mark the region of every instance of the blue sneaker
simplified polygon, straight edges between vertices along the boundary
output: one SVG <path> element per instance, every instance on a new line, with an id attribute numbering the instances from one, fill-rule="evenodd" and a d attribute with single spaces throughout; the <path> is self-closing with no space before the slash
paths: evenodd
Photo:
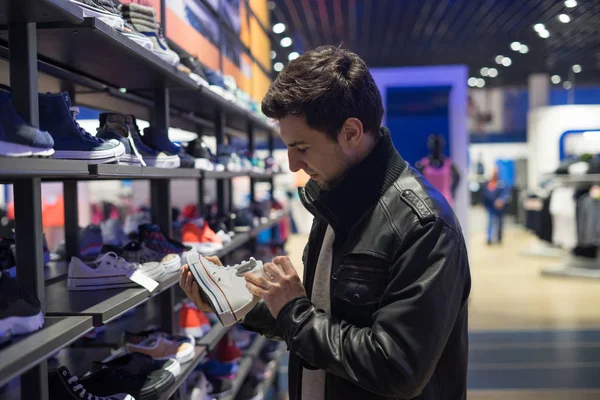
<path id="1" fill-rule="evenodd" d="M 125 148 L 120 142 L 113 140 L 106 141 L 95 137 L 80 127 L 76 120 L 79 111 L 79 107 L 72 107 L 67 91 L 56 94 L 39 94 L 40 128 L 49 132 L 54 140 L 55 158 L 84 160 L 92 164 L 117 162 L 125 153 Z"/>
<path id="2" fill-rule="evenodd" d="M 131 115 L 124 115 L 116 113 L 102 113 L 99 117 L 101 130 L 113 131 L 126 138 L 131 137 L 131 141 L 143 159 L 147 166 L 166 168 L 176 168 L 180 166 L 180 159 L 175 155 L 170 155 L 165 152 L 147 145 L 144 142 L 137 126 L 135 117 Z"/>
<path id="3" fill-rule="evenodd" d="M 81 231 L 79 240 L 80 242 L 80 257 L 86 259 L 94 259 L 100 255 L 103 244 L 103 239 L 102 232 L 100 226 L 91 224 L 89 225 Z"/>
<path id="4" fill-rule="evenodd" d="M 185 168 L 195 168 L 195 162 L 194 158 L 188 155 L 183 147 L 180 146 L 173 143 L 169 140 L 168 133 L 152 127 L 144 128 L 144 134 L 142 138 L 143 142 L 152 148 L 163 151 L 171 155 L 177 155 L 180 160 L 180 167 Z"/>
<path id="5" fill-rule="evenodd" d="M 0 155 L 5 156 L 18 157 L 35 156 L 48 157 L 54 154 L 53 146 L 54 142 L 51 135 L 47 132 L 38 129 L 25 122 L 24 118 L 15 110 L 12 101 L 11 96 L 8 92 L 0 91 Z"/>

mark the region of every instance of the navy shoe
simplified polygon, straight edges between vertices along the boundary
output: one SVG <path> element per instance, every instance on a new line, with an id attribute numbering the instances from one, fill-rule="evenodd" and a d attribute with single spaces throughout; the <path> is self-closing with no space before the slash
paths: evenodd
<path id="1" fill-rule="evenodd" d="M 15 110 L 12 101 L 11 96 L 8 92 L 0 91 L 0 155 L 5 156 L 17 157 L 36 156 L 48 157 L 54 155 L 54 141 L 49 133 L 38 129 L 25 122 L 24 118 Z"/>
<path id="2" fill-rule="evenodd" d="M 97 129 L 97 137 L 105 140 L 109 140 L 113 139 L 118 141 L 125 147 L 125 153 L 119 160 L 119 164 L 128 165 L 138 165 L 147 166 L 143 158 L 143 157 L 137 149 L 132 137 L 127 129 L 108 129 L 105 124 L 103 127 Z"/>
<path id="3" fill-rule="evenodd" d="M 145 144 L 139 131 L 135 117 L 131 115 L 124 115 L 116 113 L 103 113 L 99 115 L 100 127 L 101 130 L 113 131 L 126 138 L 131 137 L 131 141 L 143 159 L 147 166 L 165 168 L 176 168 L 180 166 L 180 159 L 175 155 L 170 155 L 159 149 L 156 149 Z"/>
<path id="4" fill-rule="evenodd" d="M 171 142 L 168 137 L 168 133 L 152 127 L 144 128 L 144 134 L 142 138 L 143 142 L 152 148 L 163 151 L 171 155 L 177 155 L 180 160 L 180 168 L 195 168 L 195 160 L 185 152 L 184 148 Z"/>
<path id="5" fill-rule="evenodd" d="M 81 128 L 76 121 L 76 117 L 79 112 L 79 107 L 72 107 L 67 91 L 56 94 L 39 94 L 40 128 L 48 131 L 54 140 L 54 158 L 84 160 L 90 163 L 110 163 L 118 161 L 125 153 L 125 149 L 120 142 L 111 140 L 107 141 L 95 137 Z"/>

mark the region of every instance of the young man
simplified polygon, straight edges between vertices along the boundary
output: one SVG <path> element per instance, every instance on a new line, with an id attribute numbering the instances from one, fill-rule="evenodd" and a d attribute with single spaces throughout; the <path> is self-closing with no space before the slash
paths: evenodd
<path id="1" fill-rule="evenodd" d="M 280 121 L 282 140 L 287 146 L 291 171 L 303 170 L 312 177 L 300 194 L 303 204 L 315 217 L 303 258 L 305 273 L 301 281 L 288 257 L 278 257 L 264 267 L 267 280 L 250 273 L 246 275 L 248 290 L 263 299 L 244 319 L 244 326 L 268 337 L 284 339 L 290 352 L 289 387 L 291 400 L 327 400 L 420 399 L 453 400 L 466 399 L 467 348 L 467 301 L 470 289 L 470 275 L 466 247 L 459 223 L 445 199 L 414 169 L 403 160 L 394 147 L 388 130 L 380 127 L 383 111 L 382 98 L 365 63 L 356 54 L 334 47 L 319 47 L 291 62 L 272 84 L 262 103 L 263 113 Z M 201 308 L 207 308 L 200 298 L 199 289 L 187 267 L 183 267 L 180 285 Z"/>

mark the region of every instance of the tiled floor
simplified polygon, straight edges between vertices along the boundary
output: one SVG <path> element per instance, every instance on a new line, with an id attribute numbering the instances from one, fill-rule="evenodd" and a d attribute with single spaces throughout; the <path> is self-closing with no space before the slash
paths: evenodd
<path id="1" fill-rule="evenodd" d="M 508 220 L 503 244 L 489 247 L 485 245 L 485 227 L 488 217 L 479 209 L 473 209 L 470 215 L 470 229 L 469 248 L 473 285 L 470 301 L 470 358 L 468 382 L 470 400 L 542 400 L 591 400 L 600 399 L 600 281 L 542 277 L 540 271 L 547 266 L 558 264 L 561 260 L 521 256 L 521 250 L 535 245 L 535 238 Z M 300 256 L 307 237 L 296 237 L 290 240 L 288 250 L 295 266 L 301 270 Z"/>

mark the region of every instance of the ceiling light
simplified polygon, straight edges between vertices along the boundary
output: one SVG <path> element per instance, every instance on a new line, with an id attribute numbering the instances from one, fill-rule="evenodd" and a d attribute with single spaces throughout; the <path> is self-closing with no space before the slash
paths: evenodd
<path id="1" fill-rule="evenodd" d="M 566 14 L 560 14 L 558 17 L 559 21 L 563 23 L 569 23 L 571 20 L 570 16 Z"/>
<path id="2" fill-rule="evenodd" d="M 538 33 L 541 38 L 542 38 L 546 39 L 550 37 L 550 32 L 548 30 L 544 30 L 539 32 Z"/>
<path id="3" fill-rule="evenodd" d="M 551 82 L 554 84 L 559 84 L 561 81 L 561 77 L 558 75 L 553 75 L 551 78 Z"/>
<path id="4" fill-rule="evenodd" d="M 512 60 L 508 57 L 504 57 L 502 61 L 502 65 L 506 67 L 508 67 L 512 64 Z"/>
<path id="5" fill-rule="evenodd" d="M 483 67 L 482 69 L 481 67 L 480 74 L 485 77 L 486 76 L 488 76 L 489 70 L 489 68 L 487 67 Z"/>
<path id="6" fill-rule="evenodd" d="M 286 28 L 285 24 L 281 23 L 276 23 L 273 27 L 272 29 L 274 33 L 279 34 L 283 33 L 284 32 Z"/>
<path id="7" fill-rule="evenodd" d="M 297 52 L 291 52 L 288 56 L 288 60 L 291 61 L 292 61 L 298 58 L 299 57 L 299 53 Z"/>
<path id="8" fill-rule="evenodd" d="M 565 81 L 563 84 L 563 88 L 567 90 L 568 90 L 572 89 L 572 85 L 570 81 Z"/>
<path id="9" fill-rule="evenodd" d="M 494 78 L 498 76 L 498 70 L 495 68 L 490 68 L 488 72 L 488 76 L 492 78 Z"/>
<path id="10" fill-rule="evenodd" d="M 271 50 L 270 53 L 270 55 L 271 59 L 275 59 L 277 57 L 277 53 L 275 51 Z"/>
<path id="11" fill-rule="evenodd" d="M 477 84 L 478 79 L 475 77 L 470 77 L 468 80 L 468 85 L 471 87 L 475 87 Z"/>
<path id="12" fill-rule="evenodd" d="M 572 69 L 574 73 L 578 73 L 582 72 L 582 67 L 580 65 L 576 64 L 572 66 Z"/>
<path id="13" fill-rule="evenodd" d="M 564 5 L 568 8 L 573 8 L 577 6 L 577 1 L 575 0 L 565 0 Z"/>
<path id="14" fill-rule="evenodd" d="M 478 78 L 476 84 L 476 85 L 478 88 L 482 88 L 484 87 L 486 83 L 484 79 L 482 78 Z"/>
<path id="15" fill-rule="evenodd" d="M 520 49 L 521 45 L 521 43 L 516 41 L 510 44 L 511 49 L 514 51 L 518 51 Z"/>
<path id="16" fill-rule="evenodd" d="M 541 23 L 539 23 L 534 25 L 534 30 L 539 33 L 545 30 L 546 30 L 545 25 Z"/>
<path id="17" fill-rule="evenodd" d="M 496 55 L 495 61 L 497 64 L 501 64 L 504 57 L 505 56 L 499 55 L 497 57 Z"/>
<path id="18" fill-rule="evenodd" d="M 600 140 L 600 131 L 585 131 L 584 133 L 583 131 L 583 136 L 584 140 L 592 140 L 597 141 L 595 140 Z"/>
<path id="19" fill-rule="evenodd" d="M 281 46 L 285 48 L 290 47 L 292 43 L 292 39 L 289 37 L 285 37 L 281 39 L 280 44 Z"/>
<path id="20" fill-rule="evenodd" d="M 280 72 L 284 67 L 283 63 L 279 62 L 275 63 L 273 67 L 275 71 Z"/>
<path id="21" fill-rule="evenodd" d="M 519 52 L 522 54 L 527 54 L 529 51 L 529 47 L 527 45 L 523 44 L 520 47 Z"/>

